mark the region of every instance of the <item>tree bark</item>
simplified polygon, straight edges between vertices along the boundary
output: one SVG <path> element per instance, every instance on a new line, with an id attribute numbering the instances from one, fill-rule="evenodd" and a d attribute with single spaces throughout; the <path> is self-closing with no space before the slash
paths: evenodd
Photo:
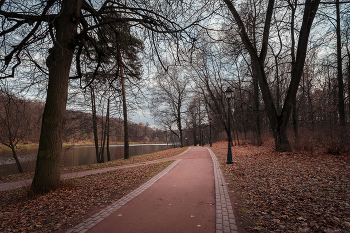
<path id="1" fill-rule="evenodd" d="M 343 81 L 342 62 L 341 39 L 340 22 L 340 11 L 339 0 L 336 0 L 336 21 L 337 27 L 336 25 L 337 43 L 337 68 L 338 92 L 338 106 L 340 125 L 345 126 L 345 115 L 344 94 L 344 85 Z"/>
<path id="2" fill-rule="evenodd" d="M 348 57 L 348 65 L 347 69 L 348 69 L 347 73 L 348 87 L 348 95 L 350 98 L 350 54 L 349 51 L 347 55 Z M 349 120 L 350 118 L 350 99 L 348 102 L 348 108 Z"/>
<path id="3" fill-rule="evenodd" d="M 128 129 L 127 110 L 126 99 L 124 74 L 123 69 L 122 58 L 121 53 L 118 49 L 118 64 L 120 72 L 122 89 L 122 96 L 123 108 L 124 126 L 124 159 L 129 159 L 129 136 Z"/>
<path id="4" fill-rule="evenodd" d="M 259 107 L 260 109 L 259 94 L 259 89 L 257 77 L 253 74 L 253 80 L 254 96 L 254 100 L 253 109 L 255 117 L 256 130 L 257 136 L 257 143 L 259 146 L 262 145 L 261 128 L 260 120 L 261 122 L 260 116 L 260 112 Z"/>
<path id="5" fill-rule="evenodd" d="M 59 187 L 60 183 L 60 163 L 62 148 L 62 135 L 64 127 L 64 121 L 68 92 L 69 75 L 75 47 L 74 39 L 77 33 L 77 28 L 80 15 L 80 11 L 82 4 L 82 0 L 62 0 L 61 7 L 61 12 L 55 20 L 56 32 L 56 40 L 52 49 L 49 50 L 50 54 L 46 61 L 49 71 L 49 78 L 46 101 L 43 115 L 41 132 L 35 172 L 31 187 L 32 192 L 37 193 L 46 193 Z"/>
<path id="6" fill-rule="evenodd" d="M 181 117 L 181 107 L 179 107 L 178 110 L 177 123 L 179 132 L 180 146 L 182 149 L 183 145 L 183 134 L 182 130 Z"/>
<path id="7" fill-rule="evenodd" d="M 19 173 L 23 173 L 24 172 L 19 160 L 17 154 L 15 150 L 15 148 L 13 145 L 11 148 L 13 156 L 15 160 Z"/>
<path id="8" fill-rule="evenodd" d="M 102 113 L 101 121 L 102 135 L 101 140 L 100 155 L 100 159 L 101 163 L 104 163 L 104 152 L 106 140 L 106 121 L 104 124 L 103 115 Z"/>
<path id="9" fill-rule="evenodd" d="M 95 98 L 94 89 L 91 85 L 90 89 L 91 93 L 91 97 L 92 113 L 93 132 L 94 136 L 95 151 L 96 155 L 96 162 L 99 163 L 101 162 L 99 152 L 98 134 L 97 122 L 96 107 Z"/>
<path id="10" fill-rule="evenodd" d="M 107 142 L 107 147 L 106 145 L 107 153 L 107 160 L 110 161 L 111 161 L 110 153 L 109 149 L 110 137 L 110 109 L 109 111 L 110 107 L 110 98 L 108 98 L 107 108 L 106 121 L 106 126 Z"/>
<path id="11" fill-rule="evenodd" d="M 295 14 L 297 5 L 297 1 L 298 0 L 294 1 L 294 5 L 293 3 L 289 1 L 289 5 L 290 5 L 292 11 L 291 20 L 291 38 L 292 46 L 291 46 L 292 70 L 291 72 L 293 72 L 295 65 L 296 60 L 295 55 Z M 292 121 L 294 133 L 294 138 L 296 146 L 297 145 L 299 144 L 299 138 L 298 119 L 297 109 L 296 105 L 297 105 L 296 101 L 296 97 L 293 103 L 292 116 Z"/>

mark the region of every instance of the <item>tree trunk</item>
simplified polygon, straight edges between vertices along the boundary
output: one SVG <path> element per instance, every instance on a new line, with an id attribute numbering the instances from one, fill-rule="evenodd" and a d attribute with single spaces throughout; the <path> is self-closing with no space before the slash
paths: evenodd
<path id="1" fill-rule="evenodd" d="M 259 107 L 260 109 L 259 94 L 259 90 L 258 81 L 255 75 L 253 73 L 253 77 L 254 95 L 254 101 L 253 108 L 255 119 L 256 128 L 257 138 L 257 142 L 259 146 L 262 145 L 261 129 L 260 118 L 260 112 Z"/>
<path id="2" fill-rule="evenodd" d="M 276 151 L 284 152 L 287 151 L 291 151 L 291 147 L 289 142 L 288 140 L 287 133 L 287 129 L 285 128 L 281 125 L 280 127 L 273 131 L 273 135 L 274 135 Z"/>
<path id="3" fill-rule="evenodd" d="M 122 96 L 123 108 L 124 126 L 124 159 L 129 159 L 129 136 L 128 129 L 127 110 L 126 99 L 124 74 L 123 69 L 122 58 L 121 53 L 118 49 L 118 59 L 119 57 L 118 64 L 120 72 L 122 89 Z"/>
<path id="4" fill-rule="evenodd" d="M 345 124 L 345 115 L 344 94 L 343 74 L 342 69 L 342 60 L 341 41 L 340 20 L 340 11 L 339 0 L 336 0 L 336 16 L 337 26 L 336 30 L 337 38 L 337 68 L 338 92 L 338 108 L 340 121 L 340 125 L 344 126 Z"/>
<path id="5" fill-rule="evenodd" d="M 96 107 L 95 96 L 94 92 L 94 88 L 91 86 L 90 85 L 91 96 L 92 114 L 93 131 L 94 137 L 95 150 L 96 156 L 96 162 L 99 163 L 101 162 L 99 152 L 98 134 L 97 122 Z"/>
<path id="6" fill-rule="evenodd" d="M 293 107 L 292 114 L 292 121 L 293 125 L 294 135 L 295 144 L 298 145 L 299 145 L 299 133 L 298 124 L 297 115 L 297 111 L 296 102 Z"/>
<path id="7" fill-rule="evenodd" d="M 101 118 L 102 118 L 101 122 L 102 132 L 101 142 L 100 155 L 100 159 L 101 163 L 104 163 L 104 151 L 106 139 L 106 125 L 103 120 L 103 113 Z"/>
<path id="8" fill-rule="evenodd" d="M 348 70 L 347 74 L 348 84 L 348 95 L 350 98 L 350 53 L 348 53 Z M 350 118 L 350 99 L 348 102 L 348 108 L 349 120 Z"/>
<path id="9" fill-rule="evenodd" d="M 242 90 L 241 81 L 240 77 L 238 77 L 239 89 L 240 106 L 239 106 L 241 113 L 242 126 L 243 128 L 244 139 L 247 140 L 247 135 L 245 121 L 246 123 L 245 119 L 246 120 L 244 116 L 243 99 Z M 232 115 L 232 119 L 234 119 L 233 117 Z M 236 145 L 236 140 L 235 143 Z M 232 132 L 234 132 L 233 130 Z M 233 124 L 232 125 L 233 127 Z"/>
<path id="10" fill-rule="evenodd" d="M 108 98 L 107 108 L 106 121 L 106 126 L 107 142 L 107 147 L 106 145 L 107 153 L 107 160 L 110 161 L 111 161 L 110 153 L 109 149 L 110 133 L 110 110 L 109 112 L 110 104 L 110 98 Z"/>
<path id="11" fill-rule="evenodd" d="M 23 173 L 24 172 L 21 165 L 16 152 L 15 149 L 15 148 L 13 145 L 11 148 L 13 156 L 13 157 L 15 160 L 19 173 Z"/>
<path id="12" fill-rule="evenodd" d="M 183 145 L 183 138 L 182 127 L 180 115 L 182 113 L 178 113 L 177 123 L 179 132 L 180 146 L 182 149 Z"/>
<path id="13" fill-rule="evenodd" d="M 166 137 L 166 143 L 168 147 L 168 142 L 167 131 L 165 131 Z"/>
<path id="14" fill-rule="evenodd" d="M 296 62 L 295 51 L 295 14 L 297 6 L 297 1 L 293 1 L 295 2 L 293 3 L 289 1 L 289 5 L 290 5 L 292 11 L 291 20 L 291 53 L 292 63 L 291 68 L 292 66 L 291 72 L 293 77 L 293 71 L 295 67 Z M 294 135 L 294 140 L 296 145 L 300 144 L 299 143 L 299 135 L 297 115 L 297 108 L 296 97 L 293 102 L 292 116 L 292 120 Z"/>
<path id="15" fill-rule="evenodd" d="M 64 121 L 68 92 L 68 87 L 69 75 L 75 47 L 74 40 L 77 33 L 77 28 L 82 4 L 82 0 L 62 0 L 60 13 L 55 20 L 56 32 L 56 40 L 52 49 L 49 50 L 50 54 L 46 61 L 49 71 L 49 78 L 46 101 L 43 115 L 41 132 L 35 172 L 31 186 L 31 190 L 35 193 L 46 193 L 59 187 L 60 183 L 60 163 L 62 148 L 62 135 L 64 127 Z"/>
<path id="16" fill-rule="evenodd" d="M 198 145 L 197 144 L 197 138 L 195 137 L 197 137 L 196 133 L 196 129 L 197 128 L 193 129 L 192 134 L 193 132 L 194 146 Z"/>

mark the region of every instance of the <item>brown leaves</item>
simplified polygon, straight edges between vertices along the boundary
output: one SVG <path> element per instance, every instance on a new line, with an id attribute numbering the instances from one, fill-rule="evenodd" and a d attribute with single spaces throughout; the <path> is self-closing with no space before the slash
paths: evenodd
<path id="1" fill-rule="evenodd" d="M 311 155 L 302 153 L 277 153 L 267 146 L 255 147 L 255 146 L 233 146 L 233 165 L 224 165 L 226 174 L 233 176 L 234 183 L 243 193 L 244 197 L 249 199 L 249 208 L 248 215 L 256 220 L 259 229 L 265 229 L 276 232 L 328 232 L 344 230 L 350 231 L 350 170 L 349 157 L 335 157 L 330 155 L 318 154 Z M 223 165 L 226 159 L 227 148 L 226 143 L 217 143 L 212 147 Z"/>
<path id="2" fill-rule="evenodd" d="M 111 172 L 98 174 L 64 181 L 59 189 L 53 192 L 40 196 L 28 197 L 26 188 L 24 188 L 0 192 L 0 232 L 50 232 L 58 230 L 63 227 L 69 227 L 69 224 L 76 224 L 86 218 L 91 209 L 104 206 L 119 198 L 136 186 L 164 169 L 170 162 L 161 163 L 148 165 L 131 168 L 123 169 Z"/>

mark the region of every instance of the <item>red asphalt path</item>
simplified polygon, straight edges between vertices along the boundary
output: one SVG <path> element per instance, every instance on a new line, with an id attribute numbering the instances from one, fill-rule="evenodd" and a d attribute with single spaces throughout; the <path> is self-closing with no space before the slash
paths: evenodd
<path id="1" fill-rule="evenodd" d="M 196 147 L 177 159 L 182 159 L 176 166 L 149 188 L 103 220 L 87 232 L 121 232 L 125 233 L 132 232 L 166 233 L 179 232 L 215 232 L 215 208 L 214 175 L 212 161 L 207 148 Z"/>
<path id="2" fill-rule="evenodd" d="M 223 175 L 220 169 L 220 165 L 215 155 L 210 149 L 201 147 L 195 147 L 177 157 L 177 160 L 164 170 L 132 192 L 113 203 L 109 206 L 67 231 L 67 233 L 103 232 L 106 233 L 112 232 L 123 233 L 169 233 L 178 232 L 195 233 L 200 232 L 233 233 L 237 233 L 237 228 L 232 207 Z"/>

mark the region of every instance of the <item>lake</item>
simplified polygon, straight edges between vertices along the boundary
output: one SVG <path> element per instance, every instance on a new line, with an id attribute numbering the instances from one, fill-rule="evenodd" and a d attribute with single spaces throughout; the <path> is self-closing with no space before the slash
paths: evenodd
<path id="1" fill-rule="evenodd" d="M 61 160 L 61 166 L 67 167 L 70 166 L 76 166 L 92 164 L 96 163 L 95 146 L 73 146 L 71 147 L 63 147 L 63 150 Z M 169 149 L 174 147 L 172 145 L 162 144 L 130 144 L 129 151 L 130 149 L 130 156 L 135 156 L 145 154 L 153 153 L 159 151 Z M 18 170 L 10 150 L 0 150 L 0 176 L 4 176 L 18 173 Z M 35 170 L 36 159 L 37 153 L 37 149 L 23 149 L 18 151 L 18 156 L 22 166 L 25 172 L 30 172 Z M 120 159 L 124 157 L 124 145 L 110 145 L 110 150 L 111 160 Z M 107 156 L 105 151 L 104 156 L 107 162 Z"/>

